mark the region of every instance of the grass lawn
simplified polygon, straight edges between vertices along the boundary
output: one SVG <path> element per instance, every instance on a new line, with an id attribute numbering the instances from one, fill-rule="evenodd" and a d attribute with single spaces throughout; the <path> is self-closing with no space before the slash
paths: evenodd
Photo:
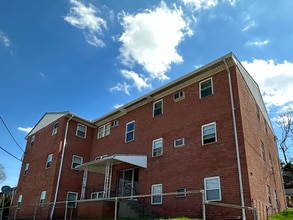
<path id="1" fill-rule="evenodd" d="M 284 210 L 284 211 L 273 216 L 268 219 L 270 220 L 292 220 L 293 218 L 293 209 L 286 209 L 288 210 Z"/>

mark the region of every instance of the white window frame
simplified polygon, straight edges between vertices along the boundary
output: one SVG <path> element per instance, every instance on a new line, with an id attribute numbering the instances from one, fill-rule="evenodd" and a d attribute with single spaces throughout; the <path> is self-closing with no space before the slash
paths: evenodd
<path id="1" fill-rule="evenodd" d="M 159 138 L 152 141 L 152 157 L 156 157 L 164 155 L 163 154 L 163 138 Z M 160 147 L 156 147 L 156 143 L 160 142 L 158 143 L 160 143 Z M 158 149 L 162 149 L 158 152 L 160 152 L 160 154 L 156 154 L 159 153 L 155 151 Z"/>
<path id="2" fill-rule="evenodd" d="M 151 187 L 151 204 L 154 205 L 159 205 L 163 203 L 162 198 L 163 200 L 162 196 L 163 190 L 162 184 L 153 184 Z M 159 198 L 159 202 L 154 201 L 156 200 L 154 199 Z M 157 191 L 158 190 L 160 191 Z"/>
<path id="3" fill-rule="evenodd" d="M 55 122 L 53 126 L 52 135 L 53 136 L 57 134 L 58 130 L 59 122 Z"/>
<path id="4" fill-rule="evenodd" d="M 183 91 L 180 91 L 178 92 L 173 95 L 173 99 L 174 101 L 178 101 L 184 99 L 185 97 L 185 91 L 181 90 Z"/>
<path id="5" fill-rule="evenodd" d="M 75 169 L 75 167 L 81 165 L 83 162 L 83 157 L 77 155 L 73 155 L 72 158 L 71 169 Z M 77 163 L 76 159 L 80 159 L 80 163 L 79 160 Z"/>
<path id="6" fill-rule="evenodd" d="M 98 192 L 92 192 L 91 195 L 91 199 L 100 199 L 104 198 L 104 191 L 100 191 Z"/>
<path id="7" fill-rule="evenodd" d="M 111 124 L 109 123 L 108 123 L 104 125 L 99 127 L 98 130 L 98 134 L 97 138 L 99 139 L 104 137 L 110 135 Z"/>
<path id="8" fill-rule="evenodd" d="M 77 192 L 67 192 L 66 203 L 67 201 L 67 207 L 69 207 L 76 208 L 77 204 L 78 194 Z M 69 195 L 74 195 L 75 197 L 75 199 L 74 200 L 69 198 Z"/>
<path id="9" fill-rule="evenodd" d="M 28 172 L 29 168 L 29 163 L 26 163 L 25 166 L 23 175 L 26 176 Z"/>
<path id="10" fill-rule="evenodd" d="M 17 205 L 17 209 L 19 209 L 21 205 L 23 197 L 23 195 L 19 195 L 18 198 Z"/>
<path id="11" fill-rule="evenodd" d="M 216 177 L 212 177 L 204 178 L 204 182 L 205 196 L 205 200 L 208 201 L 220 201 L 222 200 L 221 195 L 221 186 L 220 177 L 218 176 L 214 176 Z M 219 195 L 219 198 L 215 199 L 208 199 L 208 191 L 212 191 L 210 190 L 217 190 Z M 211 180 L 217 180 L 217 185 L 219 186 L 212 188 L 208 188 L 208 184 L 207 182 Z"/>
<path id="12" fill-rule="evenodd" d="M 180 147 L 185 146 L 185 138 L 178 138 L 180 139 L 175 139 L 174 142 L 174 147 Z M 182 144 L 178 144 L 178 142 L 181 142 L 182 140 Z"/>
<path id="13" fill-rule="evenodd" d="M 45 202 L 46 196 L 46 191 L 42 191 L 40 197 L 39 206 L 42 207 L 43 207 Z"/>
<path id="14" fill-rule="evenodd" d="M 200 82 L 199 85 L 199 91 L 200 99 L 201 99 L 210 95 L 213 95 L 214 93 L 213 85 L 213 81 L 212 78 L 207 78 L 209 79 L 206 79 Z M 204 83 L 208 81 L 211 81 L 211 94 L 210 94 L 203 96 L 202 95 L 202 90 L 203 92 L 202 85 Z"/>
<path id="15" fill-rule="evenodd" d="M 126 123 L 125 136 L 125 143 L 127 143 L 133 141 L 135 137 L 135 122 L 133 119 L 133 121 Z M 133 122 L 133 130 L 128 130 L 128 125 L 132 124 Z M 128 139 L 128 134 L 131 134 L 129 133 L 133 133 L 132 136 L 132 138 L 128 140 L 127 137 Z"/>
<path id="16" fill-rule="evenodd" d="M 83 138 L 86 138 L 87 128 L 88 127 L 82 124 L 78 123 L 77 126 L 76 132 L 76 136 Z M 84 131 L 80 129 L 81 128 L 85 129 L 84 130 Z M 79 134 L 81 133 L 84 135 Z"/>
<path id="17" fill-rule="evenodd" d="M 155 117 L 163 114 L 163 99 L 161 99 L 153 103 L 153 117 Z M 160 108 L 156 108 L 156 104 L 158 103 L 161 103 L 161 109 L 160 107 L 161 111 L 158 113 L 154 113 Z"/>
<path id="18" fill-rule="evenodd" d="M 208 124 L 202 125 L 201 129 L 202 131 L 202 145 L 208 145 L 206 144 L 216 143 L 217 141 L 217 133 L 216 122 L 213 122 Z M 214 130 L 214 135 L 215 141 L 210 142 L 206 143 L 205 142 L 205 136 L 207 136 L 206 134 L 204 137 L 204 131 L 206 127 L 212 126 L 213 124 Z M 212 132 L 211 134 L 213 134 Z M 208 135 L 210 135 L 209 133 Z"/>
<path id="19" fill-rule="evenodd" d="M 51 167 L 53 158 L 53 154 L 49 154 L 47 158 L 46 165 L 46 169 L 49 169 Z"/>
<path id="20" fill-rule="evenodd" d="M 35 135 L 34 135 L 31 137 L 30 146 L 34 146 L 33 145 L 35 141 Z"/>
<path id="21" fill-rule="evenodd" d="M 267 185 L 267 191 L 268 201 L 271 206 L 272 204 L 272 199 L 271 190 L 269 185 Z"/>

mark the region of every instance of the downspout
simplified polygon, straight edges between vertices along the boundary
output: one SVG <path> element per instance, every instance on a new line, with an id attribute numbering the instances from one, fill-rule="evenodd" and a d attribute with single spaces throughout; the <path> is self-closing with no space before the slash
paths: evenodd
<path id="1" fill-rule="evenodd" d="M 67 143 L 67 139 L 68 129 L 69 122 L 74 116 L 73 114 L 67 121 L 66 126 L 64 138 L 63 142 L 61 158 L 59 169 L 58 177 L 57 181 L 55 194 L 53 204 L 50 215 L 50 220 L 52 220 L 54 212 L 58 194 L 60 182 L 62 169 L 64 158 L 65 148 Z"/>
<path id="2" fill-rule="evenodd" d="M 243 186 L 241 168 L 240 157 L 238 139 L 236 123 L 235 110 L 233 95 L 231 77 L 230 71 L 229 69 L 225 59 L 223 59 L 228 75 L 229 87 L 230 96 L 231 104 L 232 118 L 233 122 L 234 134 L 235 143 L 236 153 L 237 162 L 238 172 L 239 184 L 241 201 L 242 211 L 243 220 L 246 220 L 245 206 L 244 199 Z"/>

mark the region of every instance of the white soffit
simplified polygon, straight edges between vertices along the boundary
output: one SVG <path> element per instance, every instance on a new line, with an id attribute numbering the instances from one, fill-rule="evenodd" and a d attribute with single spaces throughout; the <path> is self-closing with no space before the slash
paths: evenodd
<path id="1" fill-rule="evenodd" d="M 134 165 L 139 167 L 146 168 L 147 168 L 147 156 L 145 155 L 135 155 L 121 154 L 118 154 L 114 155 L 106 156 L 100 159 L 91 161 L 88 162 L 76 167 L 76 169 L 81 170 L 87 170 L 92 172 L 105 173 L 105 169 L 108 161 L 112 161 L 112 165 L 115 165 L 121 163 L 126 163 Z"/>

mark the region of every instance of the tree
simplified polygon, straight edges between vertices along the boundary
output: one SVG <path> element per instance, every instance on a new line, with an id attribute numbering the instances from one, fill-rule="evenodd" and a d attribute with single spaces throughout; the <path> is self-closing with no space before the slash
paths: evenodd
<path id="1" fill-rule="evenodd" d="M 4 168 L 0 163 L 0 182 L 4 181 L 6 179 L 6 175 L 4 169 Z"/>
<path id="2" fill-rule="evenodd" d="M 290 151 L 292 147 L 293 127 L 293 110 L 292 108 L 288 108 L 279 112 L 278 113 L 278 114 L 276 122 L 278 126 L 281 130 L 281 137 L 279 140 L 279 146 L 283 156 L 284 160 L 285 166 L 291 164 L 292 160 L 292 158 L 290 158 Z"/>

